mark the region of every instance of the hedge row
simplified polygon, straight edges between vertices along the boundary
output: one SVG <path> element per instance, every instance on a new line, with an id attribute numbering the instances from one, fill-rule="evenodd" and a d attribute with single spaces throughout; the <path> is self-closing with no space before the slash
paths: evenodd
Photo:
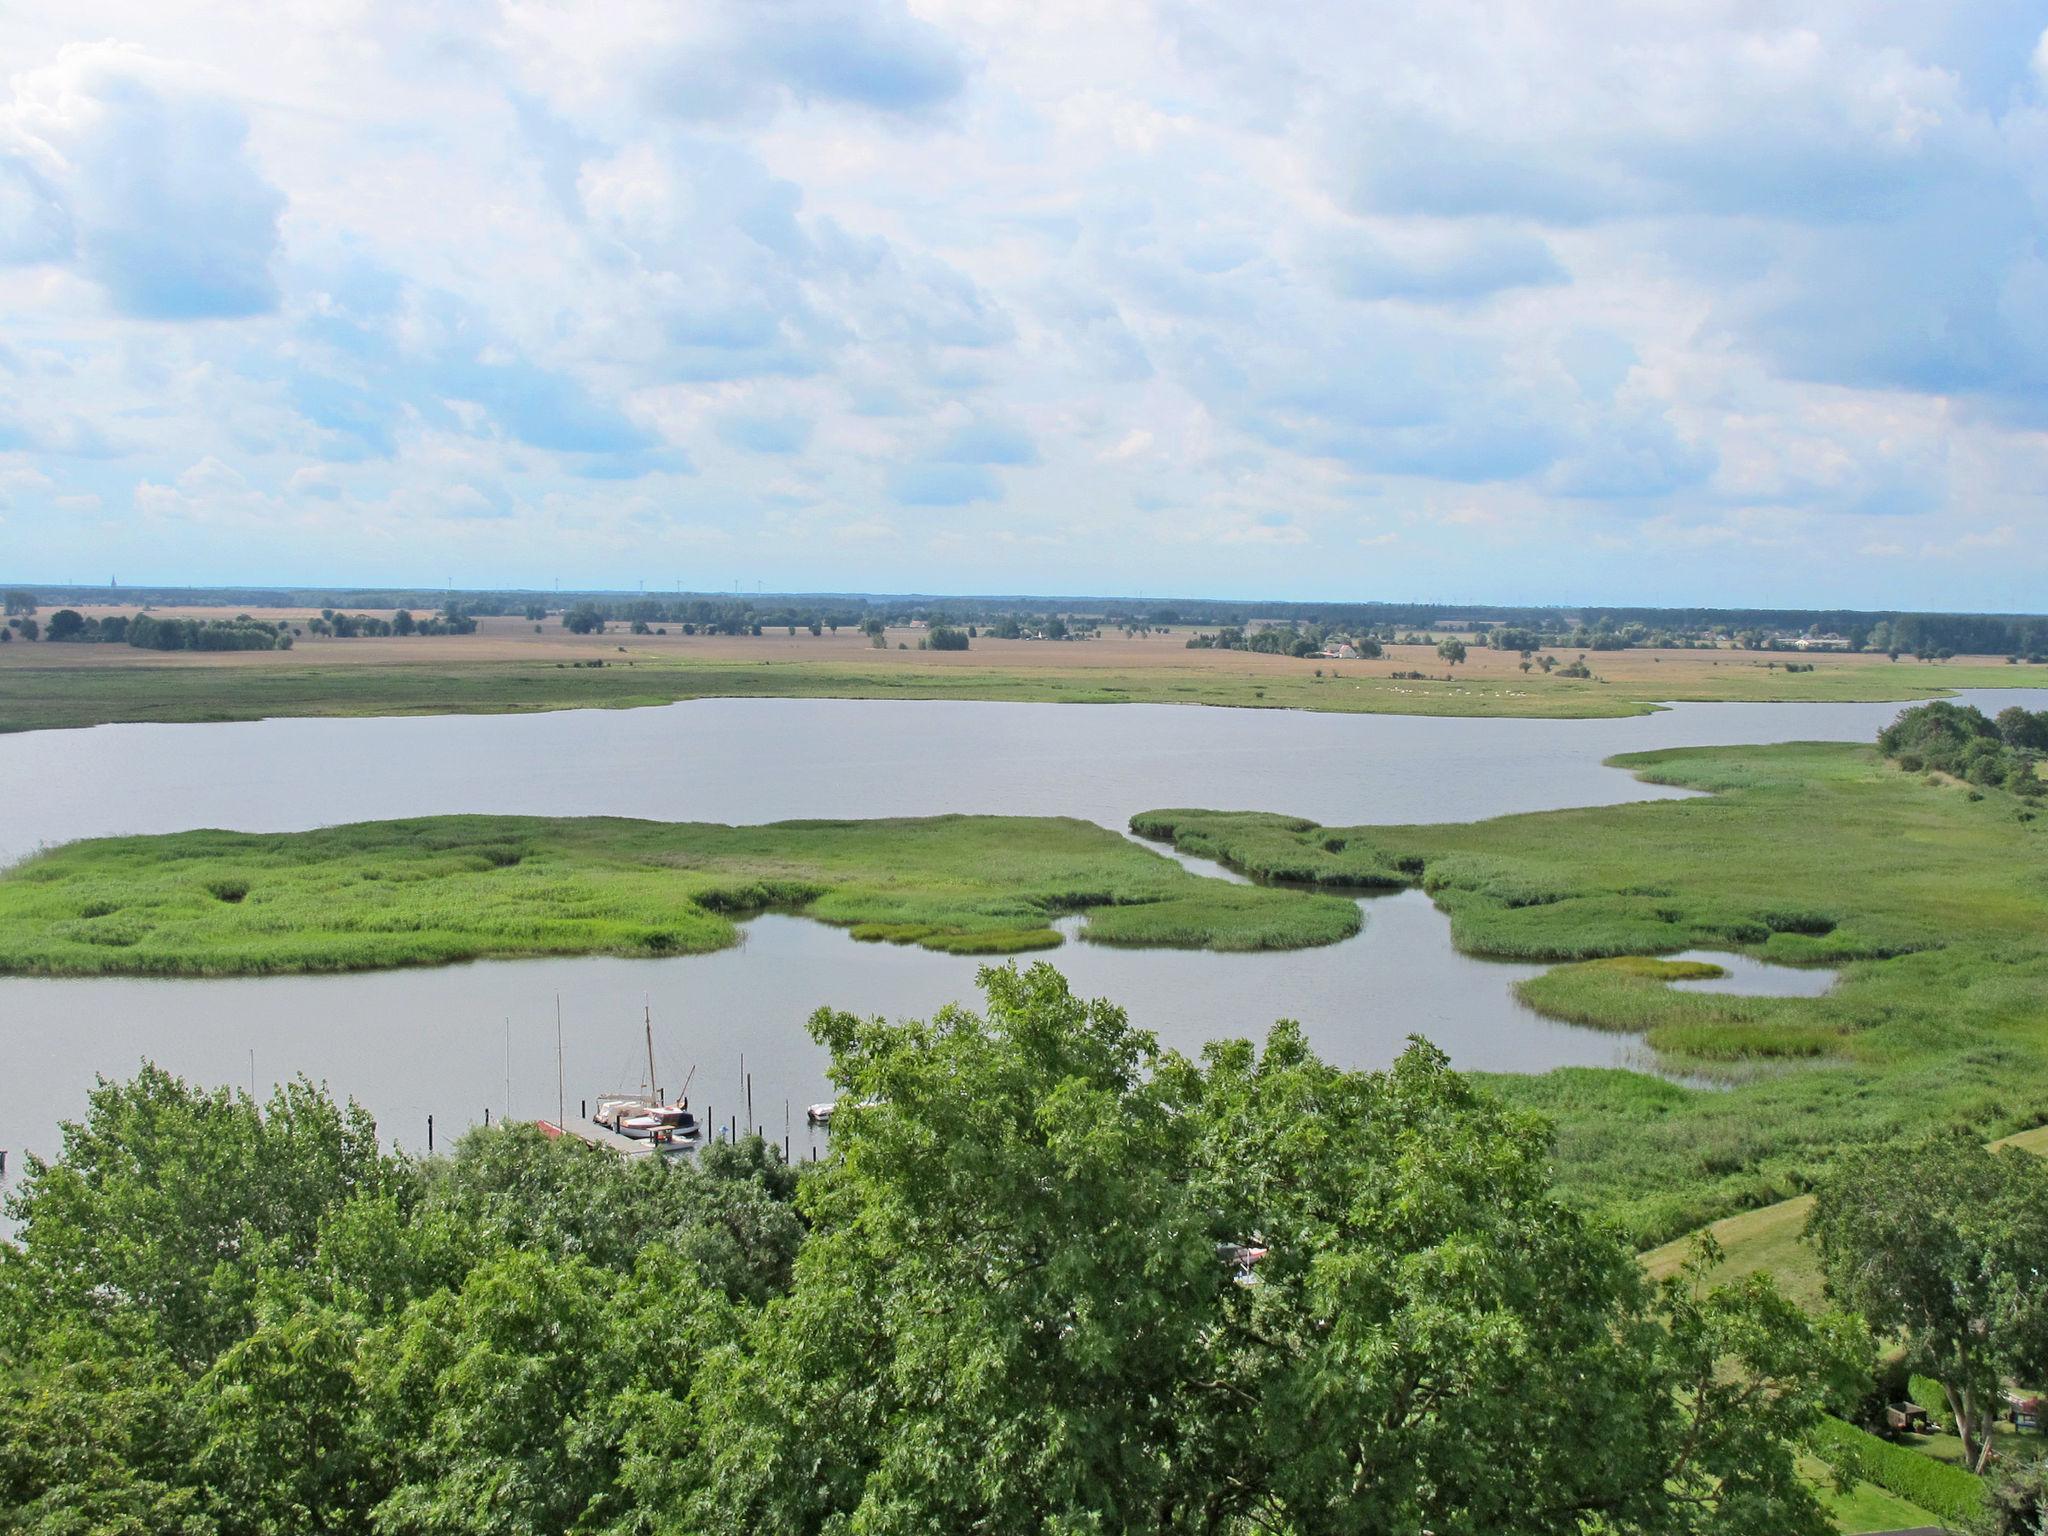
<path id="1" fill-rule="evenodd" d="M 1968 1526 L 1981 1517 L 1984 1507 L 1985 1487 L 1977 1476 L 1903 1446 L 1894 1445 L 1838 1419 L 1823 1417 L 1813 1435 L 1813 1451 L 1843 1477 L 1869 1482 L 1929 1512 L 1947 1524 Z"/>

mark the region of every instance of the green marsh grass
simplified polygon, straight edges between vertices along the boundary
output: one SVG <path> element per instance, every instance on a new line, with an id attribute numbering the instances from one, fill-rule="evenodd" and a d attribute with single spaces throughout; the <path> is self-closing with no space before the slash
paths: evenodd
<path id="1" fill-rule="evenodd" d="M 1325 827 L 1297 818 L 1166 811 L 1135 818 L 1133 826 L 1248 871 L 1349 866 L 1399 871 L 1449 914 L 1454 944 L 1469 953 L 1562 965 L 1521 988 L 1539 1011 L 1585 1025 L 1641 1033 L 1669 1066 L 1733 1086 L 1694 1088 L 1629 1072 L 1577 1069 L 1488 1079 L 1504 1096 L 1547 1114 L 1557 1127 L 1559 1179 L 1650 1246 L 1730 1214 L 1800 1194 L 1834 1157 L 1866 1155 L 1933 1127 L 1993 1136 L 2048 1120 L 2048 818 L 2026 819 L 2015 797 L 1922 782 L 1853 744 L 1795 744 L 1637 753 L 1614 761 L 1658 782 L 1711 791 L 1710 796 L 1428 826 Z M 1773 962 L 1839 967 L 1838 983 L 1821 998 L 1746 997 L 1672 989 L 1640 960 L 1691 948 L 1730 949 Z"/>
<path id="2" fill-rule="evenodd" d="M 793 822 L 745 827 L 590 818 L 456 816 L 372 823 L 277 835 L 211 831 L 75 842 L 0 873 L 0 971 L 19 974 L 205 976 L 366 970 L 501 957 L 603 953 L 652 956 L 706 952 L 735 942 L 735 919 L 765 909 L 789 910 L 851 929 L 856 937 L 911 942 L 944 952 L 998 955 L 1054 947 L 1062 940 L 1049 924 L 1066 913 L 1087 913 L 1111 942 L 1266 948 L 1333 941 L 1357 930 L 1356 904 L 1331 897 L 1245 887 L 1191 874 L 1173 861 L 1090 823 L 1070 819 L 948 816 L 922 819 Z M 1128 917 L 1157 908 L 1151 930 Z"/>

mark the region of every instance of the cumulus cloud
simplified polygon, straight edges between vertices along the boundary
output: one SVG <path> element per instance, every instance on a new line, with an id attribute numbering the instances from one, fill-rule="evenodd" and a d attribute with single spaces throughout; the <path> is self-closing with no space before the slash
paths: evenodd
<path id="1" fill-rule="evenodd" d="M 618 580 L 715 558 L 779 585 L 978 586 L 1068 586 L 1225 589 L 1899 602 L 1931 570 L 1944 585 L 1913 600 L 2027 606 L 2048 574 L 2041 482 L 2048 406 L 2048 84 L 2039 9 L 2001 0 L 1912 7 L 1596 0 L 1505 10 L 1484 1 L 1294 0 L 1279 10 L 1208 0 L 1011 9 L 964 0 L 624 0 L 596 9 L 464 0 L 340 7 L 312 46 L 290 8 L 242 8 L 223 26 L 138 0 L 77 0 L 0 21 L 16 69 L 0 94 L 0 457 L 9 470 L 9 544 L 27 568 L 86 564 L 122 518 L 147 518 L 165 558 L 254 579 L 275 551 L 418 550 L 489 580 Z M 1814 570 L 1811 590 L 1763 592 L 1769 569 Z M 109 509 L 87 537 L 71 508 Z"/>
<path id="2" fill-rule="evenodd" d="M 1561 284 L 1569 278 L 1544 240 L 1520 231 L 1454 230 L 1447 235 L 1433 231 L 1400 247 L 1362 234 L 1344 241 L 1325 257 L 1335 289 L 1345 297 L 1363 300 L 1395 299 L 1422 302 L 1451 302 L 1473 300 L 1508 289 Z"/>
<path id="3" fill-rule="evenodd" d="M 966 80 L 966 67 L 956 44 L 941 30 L 912 16 L 898 0 L 728 0 L 696 9 L 692 34 L 662 52 L 647 73 L 647 96 L 660 109 L 683 118 L 720 119 L 766 115 L 784 98 L 862 108 L 881 114 L 918 118 L 956 97 Z"/>
<path id="4" fill-rule="evenodd" d="M 0 123 L 0 254 L 11 260 L 68 263 L 101 286 L 118 311 L 141 318 L 176 319 L 247 316 L 275 309 L 280 295 L 273 268 L 279 253 L 279 218 L 286 200 L 247 157 L 247 122 L 240 108 L 206 88 L 194 73 L 115 43 L 66 46 L 50 64 L 16 77 Z"/>

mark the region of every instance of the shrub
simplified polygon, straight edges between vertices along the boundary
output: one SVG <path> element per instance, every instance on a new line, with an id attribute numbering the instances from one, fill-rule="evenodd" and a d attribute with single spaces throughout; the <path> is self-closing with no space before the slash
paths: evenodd
<path id="1" fill-rule="evenodd" d="M 1937 701 L 1907 710 L 1878 736 L 1879 750 L 1906 771 L 1936 770 L 1967 781 L 1981 790 L 2002 788 L 2021 795 L 2041 793 L 2035 767 L 2043 742 L 2048 742 L 2048 711 L 2033 713 L 2015 706 L 2001 712 L 1995 723 L 1974 707 Z"/>
<path id="2" fill-rule="evenodd" d="M 1940 1383 L 1929 1377 L 1914 1372 L 1907 1379 L 1906 1394 L 1910 1399 L 1926 1409 L 1938 1420 L 1946 1417 L 1947 1395 Z"/>
<path id="3" fill-rule="evenodd" d="M 1903 1446 L 1889 1443 L 1838 1419 L 1824 1416 L 1813 1433 L 1813 1452 L 1844 1477 L 1869 1482 L 1928 1511 L 1946 1522 L 1967 1528 L 1982 1517 L 1985 1509 L 1985 1489 L 1981 1478 Z"/>

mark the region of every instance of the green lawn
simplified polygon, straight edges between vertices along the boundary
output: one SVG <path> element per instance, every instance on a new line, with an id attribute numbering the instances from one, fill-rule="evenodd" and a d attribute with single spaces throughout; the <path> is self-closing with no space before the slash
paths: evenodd
<path id="1" fill-rule="evenodd" d="M 1858 1482 L 1848 1489 L 1837 1489 L 1831 1469 L 1813 1457 L 1800 1457 L 1800 1471 L 1814 1487 L 1837 1530 L 1846 1536 L 1938 1526 L 1941 1522 L 1924 1510 L 1867 1482 Z"/>
<path id="2" fill-rule="evenodd" d="M 1707 1226 L 1722 1252 L 1721 1261 L 1710 1270 L 1708 1278 L 1715 1283 L 1734 1281 L 1759 1272 L 1771 1275 L 1782 1292 L 1810 1310 L 1824 1305 L 1822 1278 L 1816 1251 L 1802 1239 L 1813 1197 L 1803 1195 L 1721 1219 Z M 1691 1253 L 1694 1237 L 1688 1234 L 1645 1252 L 1642 1262 L 1652 1278 L 1661 1279 L 1677 1271 Z M 1993 1146 L 2012 1147 L 2048 1157 L 2048 1125 L 1998 1139 Z"/>
<path id="3" fill-rule="evenodd" d="M 2048 818 L 2000 791 L 1980 797 L 1898 772 L 1865 747 L 1811 744 L 1654 752 L 1616 760 L 1657 781 L 1716 791 L 1707 797 L 1418 827 L 1325 827 L 1286 817 L 1161 810 L 1134 819 L 1138 829 L 1261 875 L 1329 883 L 1421 883 L 1450 917 L 1456 944 L 1471 953 L 1568 962 L 1522 988 L 1532 1006 L 1577 1022 L 1644 1033 L 1670 1067 L 1714 1077 L 1722 1086 L 1694 1089 L 1625 1072 L 1578 1069 L 1492 1080 L 1500 1091 L 1557 1122 L 1563 1183 L 1613 1212 L 1648 1246 L 1724 1216 L 1798 1194 L 1829 1158 L 1941 1126 L 1987 1136 L 2048 1121 Z M 1774 961 L 1841 966 L 1840 982 L 1821 998 L 1742 998 L 1673 990 L 1641 962 L 1587 963 L 1691 948 L 1740 950 Z"/>
<path id="4" fill-rule="evenodd" d="M 649 955 L 711 951 L 736 941 L 735 916 L 775 906 L 850 927 L 855 938 L 917 943 L 954 952 L 1006 953 L 1058 944 L 1050 920 L 1084 910 L 1095 941 L 1259 950 L 1329 943 L 1358 931 L 1356 902 L 1204 879 L 1110 831 L 1080 820 L 952 816 L 914 820 L 814 821 L 743 827 L 591 818 L 456 816 L 370 823 L 278 836 L 211 831 L 75 842 L 0 873 L 0 971 L 39 974 L 223 975 L 372 969 L 493 957 L 598 953 Z"/>

